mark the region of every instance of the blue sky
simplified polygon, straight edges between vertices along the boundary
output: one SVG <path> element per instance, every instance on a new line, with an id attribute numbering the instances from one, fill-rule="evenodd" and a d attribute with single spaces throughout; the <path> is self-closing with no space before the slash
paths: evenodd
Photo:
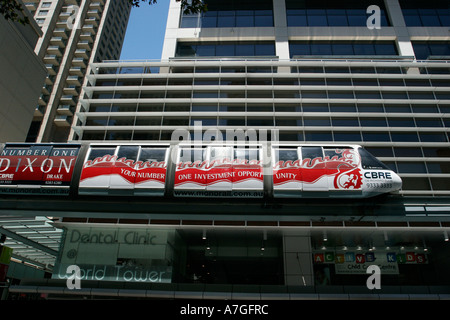
<path id="1" fill-rule="evenodd" d="M 139 8 L 132 8 L 121 54 L 120 60 L 161 59 L 162 48 L 165 32 L 166 22 L 170 0 L 159 0 L 157 4 L 149 5 L 146 3 L 142 3 Z"/>

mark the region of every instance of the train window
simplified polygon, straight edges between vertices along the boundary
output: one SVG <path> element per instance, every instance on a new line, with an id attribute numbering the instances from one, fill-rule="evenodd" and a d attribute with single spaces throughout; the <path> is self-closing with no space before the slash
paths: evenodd
<path id="1" fill-rule="evenodd" d="M 118 159 L 124 158 L 128 160 L 137 160 L 137 156 L 139 151 L 139 146 L 120 146 L 118 154 Z"/>
<path id="2" fill-rule="evenodd" d="M 344 150 L 349 149 L 347 150 L 352 150 L 349 148 L 344 149 L 340 148 L 324 148 L 324 153 L 325 157 L 329 157 L 329 159 L 332 159 L 333 157 L 337 157 L 337 159 L 341 158 L 343 157 L 342 153 L 343 155 Z"/>
<path id="3" fill-rule="evenodd" d="M 247 149 L 234 149 L 234 159 L 249 160 L 259 160 L 259 149 L 255 148 L 249 148 Z"/>
<path id="4" fill-rule="evenodd" d="M 304 159 L 308 159 L 323 158 L 323 152 L 321 147 L 302 147 L 302 158 Z"/>
<path id="5" fill-rule="evenodd" d="M 87 160 L 93 160 L 97 158 L 102 157 L 106 155 L 114 155 L 115 153 L 116 148 L 114 147 L 110 147 L 112 148 L 92 148 L 90 152 L 89 156 Z"/>
<path id="6" fill-rule="evenodd" d="M 139 157 L 139 161 L 152 163 L 153 162 L 161 162 L 165 161 L 165 158 L 167 149 L 163 148 L 147 148 L 143 147 L 141 150 L 140 156 Z"/>
<path id="7" fill-rule="evenodd" d="M 183 162 L 190 162 L 192 163 L 196 161 L 202 161 L 206 160 L 206 149 L 200 148 L 181 148 L 180 153 L 180 161 Z"/>
<path id="8" fill-rule="evenodd" d="M 377 159 L 366 150 L 362 148 L 359 148 L 359 153 L 361 157 L 361 162 L 363 169 L 381 169 L 390 170 L 388 167 Z"/>
<path id="9" fill-rule="evenodd" d="M 231 159 L 232 155 L 232 149 L 229 147 L 211 147 L 210 156 L 212 161 L 213 160 L 218 160 L 227 159 L 225 158 Z"/>
<path id="10" fill-rule="evenodd" d="M 273 150 L 273 154 L 275 162 L 276 163 L 279 161 L 290 161 L 288 160 L 295 161 L 299 159 L 297 148 L 294 149 L 275 149 Z"/>

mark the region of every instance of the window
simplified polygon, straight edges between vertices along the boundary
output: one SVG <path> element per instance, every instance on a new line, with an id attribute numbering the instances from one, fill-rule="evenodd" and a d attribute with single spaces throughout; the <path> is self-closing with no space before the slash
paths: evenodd
<path id="1" fill-rule="evenodd" d="M 198 148 L 181 148 L 180 151 L 180 161 L 183 162 L 190 162 L 192 163 L 196 161 L 202 161 L 206 160 L 206 149 Z"/>
<path id="2" fill-rule="evenodd" d="M 152 163 L 153 162 L 160 162 L 165 161 L 165 157 L 167 150 L 168 149 L 160 148 L 153 148 L 143 147 L 139 156 L 139 161 Z"/>
<path id="3" fill-rule="evenodd" d="M 402 190 L 431 190 L 430 184 L 428 178 L 424 178 L 414 177 L 415 178 L 409 177 L 402 177 Z"/>
<path id="4" fill-rule="evenodd" d="M 360 122 L 362 127 L 385 127 L 387 126 L 386 119 L 384 118 L 360 118 Z"/>
<path id="5" fill-rule="evenodd" d="M 275 56 L 275 46 L 273 42 L 251 42 L 231 43 L 233 44 L 214 42 L 190 43 L 179 42 L 177 46 L 176 55 L 178 57 L 210 56 Z"/>
<path id="6" fill-rule="evenodd" d="M 448 162 L 428 162 L 426 163 L 428 170 L 428 172 L 431 173 L 450 173 L 450 163 Z"/>
<path id="7" fill-rule="evenodd" d="M 395 156 L 398 157 L 422 157 L 422 152 L 420 147 L 394 147 Z"/>
<path id="8" fill-rule="evenodd" d="M 388 122 L 390 127 L 415 127 L 414 119 L 410 118 L 388 118 Z"/>
<path id="9" fill-rule="evenodd" d="M 301 147 L 302 159 L 308 159 L 323 158 L 323 151 L 321 147 Z"/>
<path id="10" fill-rule="evenodd" d="M 332 122 L 333 126 L 342 126 L 355 127 L 359 127 L 359 123 L 358 119 L 354 118 L 332 118 Z"/>
<path id="11" fill-rule="evenodd" d="M 370 56 L 377 55 L 398 55 L 397 50 L 394 42 L 378 41 L 325 41 L 291 41 L 289 44 L 291 58 L 295 58 L 295 56 L 316 55 L 370 55 Z"/>
<path id="12" fill-rule="evenodd" d="M 291 161 L 293 162 L 299 159 L 298 153 L 297 149 L 274 149 L 274 153 L 273 151 L 274 157 L 274 162 L 276 163 L 280 161 Z"/>
<path id="13" fill-rule="evenodd" d="M 401 173 L 427 173 L 426 167 L 424 162 L 397 162 L 398 172 Z"/>
<path id="14" fill-rule="evenodd" d="M 362 140 L 360 132 L 353 131 L 351 132 L 344 132 L 336 131 L 332 134 L 334 134 L 334 141 L 350 141 L 352 142 L 356 141 L 360 141 Z"/>
<path id="15" fill-rule="evenodd" d="M 38 12 L 38 16 L 46 16 L 48 14 L 49 10 L 41 10 Z"/>
<path id="16" fill-rule="evenodd" d="M 385 9 L 383 1 L 378 0 L 368 1 L 342 1 L 337 4 L 335 1 L 315 0 L 306 0 L 302 1 L 290 0 L 286 0 L 286 11 L 287 25 L 292 27 L 311 26 L 366 26 L 366 21 L 369 16 L 366 12 L 366 8 L 372 4 L 378 5 L 381 10 L 381 22 L 382 26 L 388 26 L 389 23 L 386 17 Z"/>
<path id="17" fill-rule="evenodd" d="M 413 48 L 417 59 L 426 60 L 430 56 L 450 56 L 450 42 L 434 41 L 423 42 L 421 41 L 412 41 Z"/>
<path id="18" fill-rule="evenodd" d="M 407 26 L 450 26 L 450 8 L 448 5 L 448 1 L 444 0 L 432 0 L 425 2 L 420 2 L 408 0 L 400 0 L 400 4 L 404 16 L 405 22 Z"/>
<path id="19" fill-rule="evenodd" d="M 273 27 L 273 5 L 271 0 L 259 0 L 257 6 L 250 2 L 242 1 L 229 1 L 225 4 L 218 0 L 208 0 L 206 3 L 208 7 L 208 11 L 200 14 L 182 14 L 180 25 L 181 28 L 197 28 L 240 27 Z"/>
<path id="20" fill-rule="evenodd" d="M 365 149 L 368 151 L 373 155 L 377 157 L 393 157 L 393 153 L 392 148 L 388 147 L 366 147 Z"/>
<path id="21" fill-rule="evenodd" d="M 419 140 L 416 132 L 391 132 L 391 137 L 393 142 L 418 142 Z"/>
<path id="22" fill-rule="evenodd" d="M 251 161 L 252 160 L 260 160 L 259 149 L 255 148 L 242 149 L 239 149 L 235 148 L 233 153 L 234 155 L 234 159 L 245 160 Z"/>

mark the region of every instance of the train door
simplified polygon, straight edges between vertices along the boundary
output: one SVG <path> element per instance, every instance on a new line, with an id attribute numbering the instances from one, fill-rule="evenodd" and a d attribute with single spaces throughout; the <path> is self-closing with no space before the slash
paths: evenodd
<path id="1" fill-rule="evenodd" d="M 233 185 L 232 187 L 233 191 L 240 190 L 256 190 L 260 191 L 263 190 L 263 168 L 261 160 L 261 149 L 257 147 L 250 147 L 246 148 L 242 147 L 236 147 L 233 151 L 233 163 L 232 167 L 233 173 Z"/>
<path id="2" fill-rule="evenodd" d="M 208 161 L 210 169 L 208 170 L 207 181 L 207 185 L 206 190 L 232 191 L 232 164 L 231 160 L 233 156 L 233 151 L 232 147 L 208 147 Z"/>
<path id="3" fill-rule="evenodd" d="M 292 148 L 276 148 L 272 149 L 273 171 L 273 193 L 275 197 L 279 196 L 284 197 L 301 197 L 302 187 L 303 187 L 302 178 L 302 172 L 300 169 L 300 164 L 301 162 L 299 154 L 299 148 L 290 147 Z"/>
<path id="4" fill-rule="evenodd" d="M 115 155 L 117 147 L 113 146 L 109 147 L 91 147 L 88 153 L 87 158 L 84 164 L 80 179 L 79 190 L 79 194 L 108 194 L 110 179 L 113 169 L 116 157 Z"/>
<path id="5" fill-rule="evenodd" d="M 142 146 L 140 151 L 137 163 L 136 162 L 135 170 L 136 174 L 134 195 L 164 195 L 168 156 L 168 148 L 150 147 L 146 147 Z"/>
<path id="6" fill-rule="evenodd" d="M 137 159 L 140 147 L 138 146 L 120 146 L 117 153 L 117 158 L 112 167 L 110 181 L 109 185 L 111 190 L 130 190 L 134 189 L 135 180 L 136 176 L 135 164 Z"/>
<path id="7" fill-rule="evenodd" d="M 328 191 L 328 182 L 327 173 L 322 147 L 318 146 L 301 146 L 302 164 L 302 168 L 301 168 L 303 183 L 303 191 L 316 191 L 321 192 Z"/>

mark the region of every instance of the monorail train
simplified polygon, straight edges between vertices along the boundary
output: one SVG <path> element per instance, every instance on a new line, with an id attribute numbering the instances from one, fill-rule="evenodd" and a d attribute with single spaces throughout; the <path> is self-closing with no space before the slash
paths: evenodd
<path id="1" fill-rule="evenodd" d="M 203 145 L 175 143 L 118 143 L 76 143 L 9 144 L 0 145 L 0 194 L 82 195 L 174 197 L 226 197 L 259 198 L 267 197 L 280 198 L 364 198 L 398 191 L 402 184 L 400 177 L 359 145 L 266 144 L 242 145 L 212 144 Z"/>

